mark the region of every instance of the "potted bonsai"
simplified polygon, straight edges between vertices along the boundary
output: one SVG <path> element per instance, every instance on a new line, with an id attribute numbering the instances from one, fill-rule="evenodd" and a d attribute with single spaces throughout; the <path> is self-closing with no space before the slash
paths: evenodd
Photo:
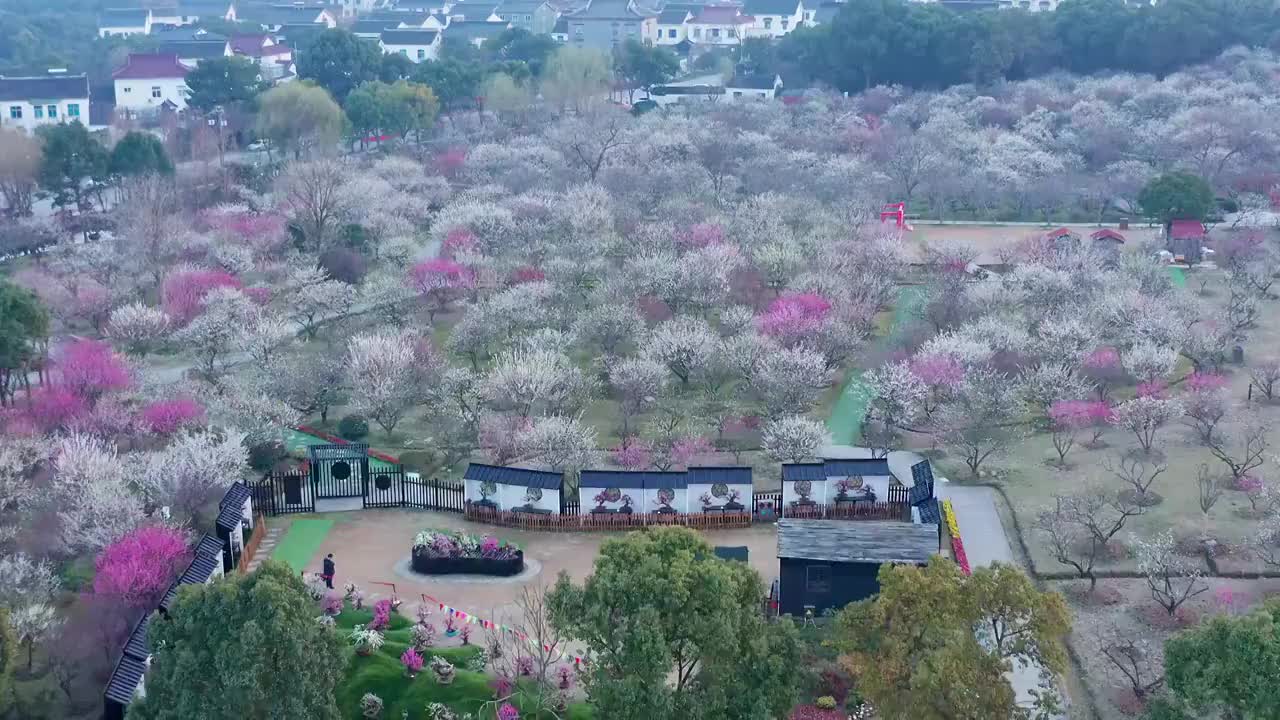
<path id="1" fill-rule="evenodd" d="M 739 512 L 745 510 L 745 506 L 738 501 L 741 499 L 741 493 L 737 488 L 732 488 L 727 491 L 726 501 L 723 507 L 725 511 L 732 512 Z"/>
<path id="2" fill-rule="evenodd" d="M 702 505 L 702 511 L 706 512 L 718 508 L 713 507 L 714 499 L 711 492 L 704 492 L 698 497 L 699 501 Z"/>
<path id="3" fill-rule="evenodd" d="M 497 503 L 489 499 L 489 498 L 497 493 L 497 485 L 492 481 L 482 481 L 479 486 L 479 491 L 481 495 L 481 499 L 475 502 L 475 505 L 497 509 Z"/>
<path id="4" fill-rule="evenodd" d="M 671 502 L 674 500 L 676 495 L 674 490 L 670 488 L 660 488 L 657 492 L 655 503 L 658 507 L 656 511 L 659 514 L 675 514 L 677 511 L 671 506 Z"/>
<path id="5" fill-rule="evenodd" d="M 860 476 L 854 476 L 841 479 L 837 481 L 837 495 L 835 499 L 836 503 L 845 502 L 854 502 L 860 497 L 854 497 L 854 492 L 862 488 L 864 479 Z M 856 493 L 858 496 L 862 493 Z"/>
<path id="6" fill-rule="evenodd" d="M 615 503 L 621 500 L 622 494 L 619 488 L 606 488 L 592 498 L 596 505 L 596 507 L 592 509 L 591 513 L 610 513 L 615 511 L 606 507 L 606 503 Z"/>
<path id="7" fill-rule="evenodd" d="M 545 514 L 550 512 L 537 507 L 536 503 L 542 499 L 543 495 L 541 488 L 531 487 L 527 488 L 523 498 L 525 504 L 513 510 L 520 512 Z"/>
<path id="8" fill-rule="evenodd" d="M 622 494 L 620 498 L 621 506 L 617 512 L 621 514 L 631 514 L 633 511 L 632 505 L 633 501 L 631 497 L 626 494 Z"/>
<path id="9" fill-rule="evenodd" d="M 355 647 L 356 653 L 361 656 L 370 656 L 379 649 L 383 645 L 385 640 L 382 634 L 376 630 L 369 629 L 362 625 L 356 625 L 350 634 L 349 638 Z"/>
<path id="10" fill-rule="evenodd" d="M 793 501 L 792 505 L 801 506 L 809 506 L 817 504 L 810 498 L 813 489 L 811 480 L 799 480 L 794 482 L 793 487 L 796 494 L 800 496 L 799 500 Z"/>

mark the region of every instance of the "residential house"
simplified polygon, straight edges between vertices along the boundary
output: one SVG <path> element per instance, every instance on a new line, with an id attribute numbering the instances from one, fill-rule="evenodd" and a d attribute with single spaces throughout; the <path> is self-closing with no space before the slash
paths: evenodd
<path id="1" fill-rule="evenodd" d="M 838 610 L 850 603 L 872 597 L 879 592 L 878 572 L 883 564 L 924 566 L 940 549 L 939 523 L 918 522 L 780 519 L 777 524 L 778 538 L 779 577 L 777 601 L 779 613 L 798 617 L 817 616 L 827 609 Z"/>
<path id="2" fill-rule="evenodd" d="M 845 4 L 844 2 L 824 2 L 817 7 L 812 20 L 813 24 L 817 25 L 830 24 Z"/>
<path id="3" fill-rule="evenodd" d="M 402 54 L 417 63 L 438 58 L 441 41 L 441 35 L 439 31 L 433 30 L 409 29 L 395 29 L 382 32 L 379 39 L 381 50 L 387 54 Z"/>
<path id="4" fill-rule="evenodd" d="M 141 35 L 150 34 L 153 17 L 149 9 L 108 9 L 100 13 L 98 31 L 99 37 Z"/>
<path id="5" fill-rule="evenodd" d="M 395 24 L 387 26 L 383 29 L 426 29 L 437 30 L 442 29 L 448 22 L 448 16 L 442 13 L 436 14 L 427 11 L 392 10 L 361 14 L 358 19 L 356 24 L 371 21 Z"/>
<path id="6" fill-rule="evenodd" d="M 155 39 L 160 44 L 171 42 L 225 40 L 224 36 L 210 32 L 204 28 L 196 25 L 187 25 L 175 27 L 153 25 L 150 37 Z"/>
<path id="7" fill-rule="evenodd" d="M 1203 247 L 1208 235 L 1207 231 L 1202 222 L 1194 219 L 1175 219 L 1166 225 L 1166 250 L 1174 255 L 1175 262 L 1195 264 L 1201 262 L 1203 251 Z"/>
<path id="8" fill-rule="evenodd" d="M 568 20 L 568 41 L 576 46 L 593 48 L 607 52 L 615 46 L 629 38 L 640 40 L 654 37 L 656 33 L 656 22 L 658 14 L 641 10 L 634 0 L 588 0 L 587 4 L 567 14 Z"/>
<path id="9" fill-rule="evenodd" d="M 733 102 L 740 102 L 749 100 L 762 101 L 773 99 L 783 84 L 779 75 L 751 75 L 739 74 L 725 82 L 725 92 L 726 98 Z"/>
<path id="10" fill-rule="evenodd" d="M 74 121 L 87 123 L 90 97 L 88 82 L 85 75 L 52 74 L 35 77 L 10 77 L 0 76 L 0 127 L 18 128 L 33 132 L 38 126 Z"/>
<path id="11" fill-rule="evenodd" d="M 175 111 L 184 111 L 189 91 L 184 80 L 191 68 L 180 63 L 175 54 L 130 54 L 124 65 L 113 73 L 113 79 L 117 108 L 131 114 L 143 114 L 156 113 L 164 109 Z"/>
<path id="12" fill-rule="evenodd" d="M 546 0 L 505 0 L 496 8 L 495 13 L 501 20 L 509 23 L 514 27 L 520 28 L 535 34 L 549 34 L 557 21 L 558 14 Z"/>
<path id="13" fill-rule="evenodd" d="M 656 45 L 676 45 L 686 40 L 688 28 L 686 23 L 694 15 L 685 7 L 673 8 L 669 7 L 660 12 L 654 23 L 654 37 L 648 38 Z"/>
<path id="14" fill-rule="evenodd" d="M 500 34 L 510 27 L 508 23 L 502 22 L 456 20 L 451 21 L 443 32 L 444 40 L 452 42 L 466 41 L 472 44 L 478 48 L 482 46 L 485 41 Z"/>
<path id="15" fill-rule="evenodd" d="M 802 0 L 745 0 L 743 10 L 755 19 L 752 27 L 754 36 L 781 37 L 806 23 L 806 17 L 812 19 L 812 11 L 807 12 Z"/>
<path id="16" fill-rule="evenodd" d="M 259 66 L 264 80 L 278 81 L 292 74 L 293 50 L 289 45 L 277 42 L 267 34 L 254 34 L 252 35 L 234 35 L 228 41 L 234 56 L 246 58 Z"/>
<path id="17" fill-rule="evenodd" d="M 380 37 L 383 31 L 388 30 L 399 29 L 403 27 L 398 20 L 390 19 L 385 20 L 359 20 L 349 27 L 349 30 L 358 37 L 370 39 L 375 39 Z"/>
<path id="18" fill-rule="evenodd" d="M 497 12 L 498 4 L 489 0 L 482 2 L 459 3 L 454 5 L 447 15 L 451 21 L 461 20 L 475 22 L 504 22 Z"/>
<path id="19" fill-rule="evenodd" d="M 568 17 L 562 16 L 558 18 L 551 31 L 551 36 L 553 40 L 562 43 L 568 43 Z"/>
<path id="20" fill-rule="evenodd" d="M 156 50 L 157 54 L 172 55 L 177 57 L 180 63 L 191 68 L 197 67 L 201 61 L 213 58 L 226 57 L 232 56 L 233 52 L 227 40 L 220 38 L 211 40 L 172 41 L 161 43 Z"/>
<path id="21" fill-rule="evenodd" d="M 178 14 L 183 24 L 188 24 L 203 20 L 222 20 L 232 22 L 238 21 L 236 4 L 231 0 L 179 0 L 177 7 Z"/>
<path id="22" fill-rule="evenodd" d="M 319 25 L 329 29 L 337 26 L 337 17 L 331 8 L 313 5 L 265 5 L 261 6 L 247 6 L 240 9 L 240 21 L 259 25 L 265 30 L 276 32 L 288 25 Z"/>
<path id="23" fill-rule="evenodd" d="M 710 46 L 730 46 L 740 44 L 750 29 L 755 23 L 755 18 L 749 15 L 743 15 L 741 7 L 732 5 L 707 5 L 699 13 L 687 21 L 690 42 L 697 45 Z"/>

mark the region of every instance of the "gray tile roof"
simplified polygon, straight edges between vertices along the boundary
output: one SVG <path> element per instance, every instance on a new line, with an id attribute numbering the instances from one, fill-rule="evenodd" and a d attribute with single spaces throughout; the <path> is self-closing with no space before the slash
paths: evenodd
<path id="1" fill-rule="evenodd" d="M 745 484 L 750 485 L 753 481 L 752 468 L 748 466 L 696 466 L 688 468 L 687 472 L 689 484 L 713 484 L 717 483 L 734 484 Z"/>
<path id="2" fill-rule="evenodd" d="M 63 76 L 24 77 L 0 77 L 0 101 L 21 100 L 52 100 L 85 98 L 90 97 L 86 75 L 77 75 Z"/>
<path id="3" fill-rule="evenodd" d="M 385 45 L 430 45 L 434 43 L 439 32 L 434 30 L 404 29 L 402 30 L 385 30 L 380 35 L 381 42 Z"/>
<path id="4" fill-rule="evenodd" d="M 508 0 L 500 3 L 495 10 L 499 15 L 510 14 L 532 14 L 543 6 L 549 4 L 544 0 Z"/>
<path id="5" fill-rule="evenodd" d="M 783 481 L 805 480 L 820 481 L 832 477 L 870 476 L 890 476 L 891 472 L 886 459 L 827 459 L 820 463 L 798 463 L 782 465 Z M 743 86 L 730 84 L 730 87 L 745 87 Z"/>
<path id="6" fill-rule="evenodd" d="M 121 705 L 127 705 L 131 702 L 139 684 L 145 673 L 145 666 L 143 661 L 123 655 L 113 671 L 110 678 L 104 694 L 106 700 Z"/>
<path id="7" fill-rule="evenodd" d="M 464 474 L 464 480 L 471 480 L 526 487 L 535 487 L 543 489 L 560 489 L 563 484 L 563 473 L 520 468 L 505 467 L 475 463 L 470 463 Z"/>
<path id="8" fill-rule="evenodd" d="M 145 27 L 148 14 L 147 9 L 106 9 L 99 14 L 99 27 Z"/>
<path id="9" fill-rule="evenodd" d="M 687 473 L 681 472 L 605 470 L 583 470 L 580 475 L 579 486 L 594 488 L 649 489 L 671 488 L 676 489 L 686 488 L 688 484 Z"/>
<path id="10" fill-rule="evenodd" d="M 635 10 L 630 0 L 591 0 L 587 5 L 568 14 L 572 19 L 579 20 L 583 19 L 612 20 L 617 19 L 634 20 L 645 16 Z"/>
<path id="11" fill-rule="evenodd" d="M 163 42 L 156 51 L 165 54 L 173 54 L 180 58 L 206 59 L 220 57 L 226 55 L 227 45 L 225 39 L 218 39 L 214 40 L 188 40 Z"/>
<path id="12" fill-rule="evenodd" d="M 689 16 L 691 11 L 681 8 L 679 9 L 664 9 L 658 16 L 657 23 L 665 25 L 681 25 Z"/>
<path id="13" fill-rule="evenodd" d="M 798 11 L 800 4 L 800 0 L 745 0 L 743 12 L 750 15 L 792 15 Z"/>
<path id="14" fill-rule="evenodd" d="M 145 660 L 150 654 L 150 649 L 148 643 L 148 633 L 149 623 L 152 615 L 149 613 L 137 622 L 124 647 L 124 654 L 139 660 Z"/>
<path id="15" fill-rule="evenodd" d="M 783 519 L 778 521 L 778 558 L 785 558 L 831 562 L 925 564 L 939 549 L 938 525 L 887 521 L 812 520 Z"/>
<path id="16" fill-rule="evenodd" d="M 311 461 L 324 460 L 359 459 L 367 457 L 369 447 L 367 443 L 350 443 L 342 444 L 312 445 L 308 447 L 308 456 Z"/>
<path id="17" fill-rule="evenodd" d="M 444 29 L 444 38 L 449 39 L 486 39 L 497 36 L 508 28 L 508 23 L 502 22 L 489 22 L 477 20 L 469 20 L 465 21 L 453 21 Z"/>

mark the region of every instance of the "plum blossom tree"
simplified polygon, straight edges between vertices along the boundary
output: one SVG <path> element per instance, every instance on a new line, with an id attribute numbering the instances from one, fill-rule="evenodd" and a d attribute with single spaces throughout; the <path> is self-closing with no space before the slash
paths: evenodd
<path id="1" fill-rule="evenodd" d="M 1117 426 L 1133 433 L 1144 453 L 1150 453 L 1153 449 L 1158 431 L 1181 414 L 1182 406 L 1180 400 L 1150 395 L 1137 397 L 1116 406 L 1113 410 L 1113 423 Z"/>
<path id="2" fill-rule="evenodd" d="M 126 389 L 132 384 L 131 372 L 126 362 L 114 353 L 108 344 L 96 341 L 79 339 L 62 346 L 54 355 L 59 384 L 82 398 L 90 405 L 95 404 L 105 393 Z"/>
<path id="3" fill-rule="evenodd" d="M 168 335 L 171 325 L 169 317 L 160 309 L 148 307 L 138 301 L 115 309 L 111 314 L 107 329 L 107 335 L 114 341 L 123 345 L 128 353 L 142 357 L 156 348 Z"/>
<path id="4" fill-rule="evenodd" d="M 1186 559 L 1178 553 L 1172 533 L 1167 530 L 1149 539 L 1134 536 L 1134 548 L 1140 572 L 1145 576 L 1152 597 L 1170 616 L 1174 616 L 1178 610 L 1186 601 L 1208 591 L 1209 587 L 1203 580 L 1200 564 Z"/>
<path id="5" fill-rule="evenodd" d="M 1280 381 L 1280 358 L 1263 358 L 1249 370 L 1251 382 L 1250 393 L 1252 397 L 1252 391 L 1256 389 L 1268 401 L 1272 401 L 1277 389 L 1277 385 Z"/>
<path id="6" fill-rule="evenodd" d="M 594 391 L 594 383 L 562 353 L 546 349 L 515 348 L 499 357 L 484 379 L 482 391 L 490 404 L 500 409 L 510 409 L 522 418 L 537 415 L 553 415 L 577 412 L 590 398 Z"/>
<path id="7" fill-rule="evenodd" d="M 319 413 L 322 423 L 326 423 L 330 407 L 344 403 L 348 395 L 347 374 L 343 357 L 334 354 L 300 352 L 282 356 L 277 356 L 265 367 L 266 385 L 270 395 L 304 416 Z"/>
<path id="8" fill-rule="evenodd" d="M 230 355 L 243 347 L 259 315 L 259 309 L 253 301 L 239 290 L 228 287 L 219 287 L 208 292 L 203 299 L 204 311 L 174 333 L 173 340 L 193 352 L 199 360 L 199 369 L 212 379 L 220 370 Z"/>
<path id="9" fill-rule="evenodd" d="M 285 319 L 260 308 L 241 340 L 242 348 L 258 366 L 264 366 L 270 363 L 279 352 L 295 339 L 294 329 Z"/>
<path id="10" fill-rule="evenodd" d="M 621 443 L 610 451 L 611 460 L 617 465 L 628 470 L 642 470 L 651 466 L 652 462 L 651 448 L 646 442 L 636 436 L 625 436 Z"/>
<path id="11" fill-rule="evenodd" d="M 179 529 L 160 526 L 144 526 L 136 529 L 120 538 L 102 550 L 95 560 L 94 593 L 119 598 L 128 607 L 140 610 L 149 610 L 158 603 L 180 571 L 190 554 L 186 539 Z"/>
<path id="12" fill-rule="evenodd" d="M 200 426 L 205 421 L 205 408 L 197 401 L 188 397 L 178 397 L 173 399 L 159 400 L 145 405 L 140 412 L 141 424 L 151 432 L 161 435 L 169 435 L 181 429 Z"/>
<path id="13" fill-rule="evenodd" d="M 574 323 L 572 333 L 576 342 L 593 348 L 597 348 L 606 356 L 617 355 L 625 345 L 632 342 L 644 332 L 643 318 L 633 306 L 615 303 L 607 303 L 587 307 L 578 317 Z"/>
<path id="14" fill-rule="evenodd" d="M 185 432 L 175 435 L 169 445 L 160 451 L 146 455 L 142 461 L 140 484 L 151 501 L 160 505 L 169 505 L 181 510 L 189 517 L 198 519 L 201 512 L 213 499 L 241 477 L 248 466 L 248 453 L 245 445 L 246 433 L 228 430 L 220 433 L 210 432 Z"/>
<path id="15" fill-rule="evenodd" d="M 1081 375 L 1094 384 L 1097 391 L 1099 400 L 1106 401 L 1111 389 L 1121 380 L 1124 370 L 1119 353 L 1113 347 L 1103 347 L 1094 350 L 1084 357 L 1081 364 Z"/>
<path id="16" fill-rule="evenodd" d="M 436 314 L 448 309 L 449 304 L 463 292 L 475 287 L 475 275 L 470 269 L 453 260 L 445 258 L 433 258 L 416 264 L 411 268 L 409 283 L 422 300 L 428 311 L 429 321 L 434 322 Z"/>
<path id="17" fill-rule="evenodd" d="M 239 279 L 224 270 L 218 270 L 186 267 L 175 270 L 166 277 L 161 288 L 162 304 L 165 312 L 176 326 L 183 327 L 204 310 L 206 296 L 212 291 L 218 288 L 240 289 L 243 285 Z"/>
<path id="18" fill-rule="evenodd" d="M 1233 480 L 1238 482 L 1263 465 L 1265 456 L 1270 448 L 1270 423 L 1256 413 L 1243 413 L 1237 418 L 1225 425 L 1221 432 L 1215 432 L 1206 443 L 1212 455 L 1226 466 Z"/>
<path id="19" fill-rule="evenodd" d="M 529 429 L 521 435 L 521 443 L 530 459 L 573 476 L 596 461 L 597 453 L 597 435 L 595 429 L 575 417 L 552 416 L 535 419 Z"/>
<path id="20" fill-rule="evenodd" d="M 759 317 L 757 324 L 761 333 L 776 340 L 787 348 L 807 340 L 817 333 L 824 325 L 832 310 L 832 303 L 824 297 L 815 293 L 799 293 L 780 296 L 771 303 L 765 313 Z"/>
<path id="21" fill-rule="evenodd" d="M 819 422 L 803 416 L 793 415 L 775 419 L 766 423 L 762 429 L 761 440 L 764 451 L 771 458 L 780 462 L 797 463 L 814 457 L 824 443 L 829 441 L 829 434 Z"/>
<path id="22" fill-rule="evenodd" d="M 698 318 L 678 317 L 664 322 L 655 327 L 643 344 L 644 357 L 663 363 L 680 381 L 682 385 L 688 385 L 692 375 L 709 364 L 718 347 L 718 338 L 707 322 Z"/>
<path id="23" fill-rule="evenodd" d="M 765 355 L 758 369 L 750 378 L 750 385 L 763 404 L 767 418 L 801 414 L 810 410 L 817 401 L 819 393 L 829 383 L 826 364 L 821 354 L 811 351 L 804 347 L 780 349 L 773 353 Z"/>
<path id="24" fill-rule="evenodd" d="M 1086 381 L 1066 366 L 1046 363 L 1024 370 L 1018 378 L 1021 394 L 1028 404 L 1042 417 L 1046 417 L 1054 404 L 1064 400 L 1069 400 L 1085 396 L 1090 389 Z"/>
<path id="25" fill-rule="evenodd" d="M 319 268 L 299 268 L 292 272 L 286 282 L 287 317 L 297 323 L 307 338 L 314 339 L 322 321 L 344 318 L 350 311 L 355 297 L 352 286 L 338 280 L 329 278 L 327 273 Z"/>
<path id="26" fill-rule="evenodd" d="M 1230 399 L 1226 387 L 1226 379 L 1220 375 L 1204 373 L 1192 373 L 1183 383 L 1187 391 L 1182 397 L 1183 407 L 1186 416 L 1184 421 L 1195 433 L 1201 443 L 1208 445 L 1213 442 L 1219 426 L 1226 417 L 1230 408 Z"/>
<path id="27" fill-rule="evenodd" d="M 907 363 L 889 363 L 867 374 L 867 381 L 873 391 L 873 399 L 869 410 L 875 419 L 891 429 L 904 429 L 924 413 L 925 404 L 929 396 L 929 389 L 924 380 L 914 373 Z M 958 383 L 952 389 L 960 388 Z"/>
<path id="28" fill-rule="evenodd" d="M 1177 353 L 1174 349 L 1144 342 L 1137 344 L 1122 354 L 1123 365 L 1133 376 L 1144 382 L 1150 382 L 1164 378 L 1172 371 L 1177 359 Z"/>
<path id="29" fill-rule="evenodd" d="M 609 374 L 609 383 L 619 398 L 623 425 L 623 436 L 628 436 L 633 418 L 655 403 L 667 390 L 666 385 L 668 374 L 666 367 L 660 362 L 644 358 L 629 358 L 614 365 Z"/>
<path id="30" fill-rule="evenodd" d="M 130 485 L 131 474 L 124 460 L 111 448 L 98 439 L 87 435 L 72 434 L 61 441 L 54 459 L 53 498 L 57 505 L 63 545 L 72 551 L 94 551 L 106 546 L 146 521 L 142 499 L 136 496 Z"/>
<path id="31" fill-rule="evenodd" d="M 521 459 L 526 450 L 523 441 L 523 436 L 530 428 L 532 424 L 529 418 L 516 415 L 490 414 L 481 417 L 479 421 L 478 438 L 480 447 L 488 454 L 492 463 L 496 465 L 508 465 Z"/>
<path id="32" fill-rule="evenodd" d="M 954 400 L 939 409 L 930 424 L 930 431 L 941 444 L 958 453 L 974 476 L 978 476 L 983 465 L 1002 455 L 1017 438 L 1019 432 L 1015 425 L 1020 406 L 1017 389 L 1007 376 L 997 371 L 986 368 L 978 368 L 968 373 L 957 389 Z"/>
<path id="33" fill-rule="evenodd" d="M 423 380 L 437 369 L 437 356 L 420 353 L 416 339 L 407 333 L 376 332 L 359 334 L 349 339 L 347 351 L 347 364 L 354 405 L 362 413 L 376 422 L 389 434 L 410 410 L 421 402 L 425 391 Z"/>

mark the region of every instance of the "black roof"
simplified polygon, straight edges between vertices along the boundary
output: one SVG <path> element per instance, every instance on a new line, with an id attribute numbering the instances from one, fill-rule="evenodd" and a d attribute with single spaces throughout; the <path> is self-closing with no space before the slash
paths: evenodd
<path id="1" fill-rule="evenodd" d="M 218 38 L 203 40 L 178 40 L 163 42 L 156 52 L 163 54 L 171 54 L 181 58 L 209 59 L 224 56 L 227 49 L 227 43 L 225 39 Z"/>
<path id="2" fill-rule="evenodd" d="M 219 503 L 219 507 L 223 507 L 229 504 L 233 504 L 238 508 L 242 506 L 245 500 L 251 498 L 251 492 L 247 486 L 241 481 L 235 481 L 228 489 Z"/>
<path id="3" fill-rule="evenodd" d="M 743 12 L 750 15 L 792 15 L 799 9 L 800 0 L 745 0 Z"/>
<path id="4" fill-rule="evenodd" d="M 89 89 L 86 75 L 67 75 L 32 77 L 0 77 L 0 101 L 23 100 L 41 100 L 83 98 L 89 98 Z"/>
<path id="5" fill-rule="evenodd" d="M 123 654 L 111 675 L 104 694 L 106 700 L 124 706 L 130 703 L 145 673 L 145 665 L 143 661 Z"/>
<path id="6" fill-rule="evenodd" d="M 358 21 L 351 26 L 350 31 L 357 34 L 380 34 L 385 30 L 398 28 L 400 21 L 396 20 L 391 20 L 376 19 L 372 20 L 362 20 Z"/>
<path id="7" fill-rule="evenodd" d="M 497 466 L 477 463 L 470 463 L 464 474 L 464 480 L 473 480 L 483 482 L 492 482 L 499 484 L 546 489 L 560 489 L 563 484 L 563 472 L 557 472 Z"/>
<path id="8" fill-rule="evenodd" d="M 166 612 L 170 609 L 180 586 L 204 584 L 212 577 L 218 565 L 216 559 L 207 555 L 197 554 L 186 570 L 169 589 L 159 605 L 160 609 Z"/>
<path id="9" fill-rule="evenodd" d="M 606 470 L 583 470 L 580 475 L 579 486 L 593 488 L 646 489 L 660 489 L 664 488 L 679 489 L 686 488 L 688 483 L 687 473 L 681 472 Z"/>
<path id="10" fill-rule="evenodd" d="M 925 564 L 938 550 L 938 526 L 933 524 L 920 524 L 890 521 L 805 520 L 781 519 L 778 523 L 778 558 L 849 563 L 884 563 Z"/>
<path id="11" fill-rule="evenodd" d="M 687 468 L 688 484 L 713 484 L 718 483 L 731 484 L 742 484 L 751 485 L 753 481 L 752 474 L 752 468 L 748 466 L 697 466 Z"/>
<path id="12" fill-rule="evenodd" d="M 219 529 L 226 530 L 231 530 L 240 528 L 243 517 L 243 511 L 242 506 L 229 504 L 222 507 L 216 519 L 215 524 Z"/>
<path id="13" fill-rule="evenodd" d="M 887 459 L 879 458 L 869 459 L 827 459 L 818 463 L 794 463 L 782 465 L 783 481 L 809 480 L 814 481 L 821 481 L 831 477 L 872 476 L 892 476 Z"/>
<path id="14" fill-rule="evenodd" d="M 726 87 L 771 90 L 776 88 L 777 75 L 762 74 L 754 75 L 737 75 L 726 83 Z"/>
<path id="15" fill-rule="evenodd" d="M 494 37 L 508 29 L 508 23 L 502 22 L 473 21 L 468 20 L 454 20 L 444 30 L 446 38 L 457 37 L 470 39 Z"/>
<path id="16" fill-rule="evenodd" d="M 683 23 L 690 13 L 687 9 L 664 9 L 658 16 L 657 23 L 665 25 L 679 25 Z"/>
<path id="17" fill-rule="evenodd" d="M 349 443 L 347 444 L 336 444 L 312 445 L 308 447 L 308 456 L 311 461 L 328 460 L 361 459 L 367 457 L 369 445 L 365 443 Z"/>
<path id="18" fill-rule="evenodd" d="M 214 535 L 206 533 L 197 545 L 194 554 L 197 555 L 204 555 L 212 557 L 218 557 L 223 548 L 223 541 Z"/>
<path id="19" fill-rule="evenodd" d="M 224 16 L 233 4 L 232 0 L 179 0 L 177 8 L 180 15 L 189 16 L 202 16 L 215 14 L 220 17 Z"/>
<path id="20" fill-rule="evenodd" d="M 438 32 L 434 30 L 408 29 L 399 29 L 395 30 L 384 30 L 379 37 L 383 45 L 432 45 L 436 40 Z"/>
<path id="21" fill-rule="evenodd" d="M 938 500 L 931 498 L 918 506 L 920 521 L 929 524 L 940 525 L 942 521 Z"/>
<path id="22" fill-rule="evenodd" d="M 149 623 L 152 616 L 149 612 L 137 622 L 124 647 L 124 654 L 139 660 L 145 660 L 150 654 L 150 648 L 148 644 L 148 635 Z"/>
<path id="23" fill-rule="evenodd" d="M 748 562 L 749 550 L 747 546 L 716 546 L 714 549 L 715 556 L 726 560 L 735 560 L 743 562 Z"/>

